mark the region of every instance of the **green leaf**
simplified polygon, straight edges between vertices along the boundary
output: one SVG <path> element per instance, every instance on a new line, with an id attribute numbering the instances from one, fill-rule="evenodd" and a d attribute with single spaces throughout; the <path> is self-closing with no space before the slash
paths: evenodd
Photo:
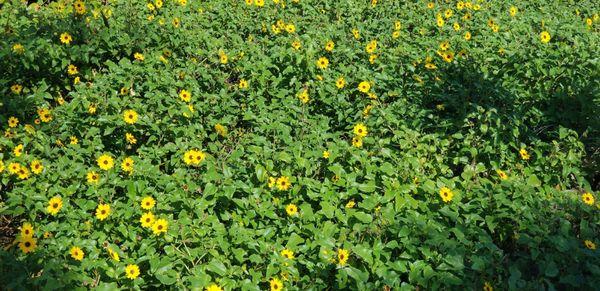
<path id="1" fill-rule="evenodd" d="M 358 211 L 354 213 L 354 217 L 358 219 L 360 221 L 364 223 L 369 223 L 373 221 L 372 216 L 363 212 Z"/>
<path id="2" fill-rule="evenodd" d="M 541 182 L 536 175 L 532 175 L 528 177 L 527 183 L 528 185 L 534 187 L 539 187 L 541 186 Z"/>
<path id="3" fill-rule="evenodd" d="M 223 276 L 227 273 L 227 269 L 225 265 L 221 262 L 215 259 L 213 259 L 206 267 L 207 270 L 215 273 L 221 276 Z"/>

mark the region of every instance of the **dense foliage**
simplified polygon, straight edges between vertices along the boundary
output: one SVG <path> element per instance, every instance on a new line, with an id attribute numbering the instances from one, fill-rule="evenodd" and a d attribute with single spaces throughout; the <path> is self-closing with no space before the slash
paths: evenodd
<path id="1" fill-rule="evenodd" d="M 40 1 L 0 0 L 0 122 L 3 133 L 0 143 L 0 290 L 94 288 L 228 290 L 335 289 L 382 290 L 447 289 L 593 289 L 600 285 L 600 204 L 597 197 L 600 124 L 598 1 L 366 1 L 266 0 Z"/>

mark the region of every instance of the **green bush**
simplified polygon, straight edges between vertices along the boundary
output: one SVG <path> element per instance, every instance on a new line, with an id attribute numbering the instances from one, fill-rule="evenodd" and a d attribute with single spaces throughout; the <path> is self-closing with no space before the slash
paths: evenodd
<path id="1" fill-rule="evenodd" d="M 600 284 L 599 225 L 598 181 L 600 112 L 598 47 L 600 26 L 596 1 L 386 1 L 233 0 L 207 1 L 37 1 L 0 1 L 0 120 L 4 134 L 0 142 L 0 285 L 5 289 L 175 289 L 212 290 L 349 289 L 368 290 L 459 289 L 595 289 Z"/>

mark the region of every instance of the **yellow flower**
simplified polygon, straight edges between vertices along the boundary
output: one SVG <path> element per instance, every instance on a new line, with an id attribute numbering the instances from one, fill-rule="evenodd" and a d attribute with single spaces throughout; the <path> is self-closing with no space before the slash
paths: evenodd
<path id="1" fill-rule="evenodd" d="M 157 219 L 152 226 L 152 230 L 155 235 L 159 235 L 166 232 L 168 228 L 168 222 L 164 219 Z"/>
<path id="2" fill-rule="evenodd" d="M 70 75 L 73 75 L 78 74 L 78 69 L 75 65 L 71 64 L 68 67 L 67 73 Z"/>
<path id="3" fill-rule="evenodd" d="M 295 25 L 290 23 L 291 24 L 287 24 L 285 27 L 286 32 L 290 33 L 294 33 L 296 29 Z"/>
<path id="4" fill-rule="evenodd" d="M 595 242 L 594 244 L 593 242 L 589 240 L 585 240 L 584 243 L 586 247 L 587 248 L 591 250 L 595 250 L 596 248 Z"/>
<path id="5" fill-rule="evenodd" d="M 76 13 L 80 15 L 82 15 L 86 13 L 86 8 L 84 2 L 78 0 L 76 1 L 75 1 L 73 5 Z"/>
<path id="6" fill-rule="evenodd" d="M 523 148 L 521 149 L 520 149 L 519 153 L 522 159 L 525 160 L 529 160 L 530 158 L 528 151 L 524 148 Z"/>
<path id="7" fill-rule="evenodd" d="M 14 153 L 15 157 L 17 157 L 21 156 L 23 151 L 23 146 L 24 148 L 23 144 L 20 144 L 16 146 L 13 150 L 13 155 Z"/>
<path id="8" fill-rule="evenodd" d="M 353 30 L 352 28 L 352 33 L 354 38 L 357 40 L 360 38 L 360 34 L 358 30 L 359 29 L 354 28 Z"/>
<path id="9" fill-rule="evenodd" d="M 442 56 L 444 60 L 445 61 L 449 63 L 454 59 L 454 53 L 452 52 L 445 52 L 447 53 L 442 53 Z"/>
<path id="10" fill-rule="evenodd" d="M 591 193 L 587 192 L 581 196 L 584 203 L 590 205 L 594 205 L 595 200 L 593 195 Z"/>
<path id="11" fill-rule="evenodd" d="M 369 61 L 372 65 L 374 63 L 378 56 L 374 54 L 373 54 L 369 56 Z"/>
<path id="12" fill-rule="evenodd" d="M 493 291 L 493 287 L 492 286 L 489 282 L 485 282 L 484 287 L 483 285 L 483 290 L 486 291 Z"/>
<path id="13" fill-rule="evenodd" d="M 38 174 L 40 174 L 43 170 L 44 167 L 40 161 L 36 159 L 31 162 L 30 167 L 33 173 Z"/>
<path id="14" fill-rule="evenodd" d="M 29 178 L 30 174 L 29 170 L 25 167 L 20 167 L 17 174 L 19 178 L 19 179 L 24 180 L 28 178 Z"/>
<path id="15" fill-rule="evenodd" d="M 152 212 L 147 212 L 142 215 L 140 219 L 140 223 L 142 224 L 142 227 L 149 228 L 151 228 L 153 225 L 155 221 L 155 217 Z"/>
<path id="16" fill-rule="evenodd" d="M 300 42 L 296 40 L 297 41 L 293 41 L 291 45 L 294 50 L 296 50 L 300 49 L 301 45 L 301 43 Z"/>
<path id="17" fill-rule="evenodd" d="M 52 215 L 56 215 L 59 212 L 63 205 L 62 199 L 60 197 L 56 196 L 52 198 L 51 198 L 47 207 L 47 211 Z"/>
<path id="18" fill-rule="evenodd" d="M 219 286 L 213 283 L 214 284 L 212 284 L 207 287 L 206 287 L 205 291 L 223 291 L 223 289 Z"/>
<path id="19" fill-rule="evenodd" d="M 269 177 L 268 182 L 268 184 L 267 184 L 269 188 L 273 188 L 276 184 L 276 180 L 278 180 L 274 177 Z"/>
<path id="20" fill-rule="evenodd" d="M 172 21 L 173 26 L 175 27 L 179 27 L 180 25 L 180 19 L 178 18 L 174 18 Z"/>
<path id="21" fill-rule="evenodd" d="M 318 59 L 316 63 L 318 68 L 323 69 L 327 69 L 329 62 L 327 58 L 323 57 L 322 57 Z"/>
<path id="22" fill-rule="evenodd" d="M 118 253 L 114 251 L 110 248 L 107 248 L 109 255 L 112 259 L 118 262 L 120 261 L 120 258 Z"/>
<path id="23" fill-rule="evenodd" d="M 291 216 L 296 215 L 298 211 L 297 206 L 294 204 L 288 204 L 285 209 L 288 215 Z"/>
<path id="24" fill-rule="evenodd" d="M 70 145 L 74 145 L 78 144 L 79 141 L 77 137 L 73 136 L 71 136 L 70 139 Z"/>
<path id="25" fill-rule="evenodd" d="M 145 59 L 143 54 L 138 52 L 137 52 L 135 53 L 134 54 L 134 58 L 139 61 L 144 61 L 144 59 Z M 149 4 L 151 4 L 150 2 Z"/>
<path id="26" fill-rule="evenodd" d="M 94 171 L 89 171 L 86 176 L 87 178 L 87 182 L 90 184 L 98 184 L 99 180 L 99 175 Z"/>
<path id="27" fill-rule="evenodd" d="M 275 25 L 274 23 L 272 26 L 271 24 L 271 28 L 274 34 L 279 34 L 281 31 L 280 27 Z"/>
<path id="28" fill-rule="evenodd" d="M 191 100 L 191 93 L 188 91 L 184 89 L 183 89 L 179 92 L 179 96 L 182 101 L 186 102 L 190 102 Z"/>
<path id="29" fill-rule="evenodd" d="M 444 17 L 447 19 L 453 16 L 453 10 L 449 9 L 446 9 L 444 13 Z"/>
<path id="30" fill-rule="evenodd" d="M 354 200 L 353 199 L 349 201 L 348 201 L 345 207 L 348 208 L 354 208 L 355 204 L 356 204 Z"/>
<path id="31" fill-rule="evenodd" d="M 155 205 L 156 203 L 155 199 L 149 196 L 147 196 L 143 198 L 141 202 L 141 207 L 146 210 L 152 209 Z"/>
<path id="32" fill-rule="evenodd" d="M 65 32 L 60 35 L 60 40 L 63 44 L 67 44 L 68 45 L 73 40 L 71 35 L 69 33 Z"/>
<path id="33" fill-rule="evenodd" d="M 299 93 L 298 96 L 298 97 L 303 104 L 309 103 L 310 99 L 307 88 L 305 89 Z"/>
<path id="34" fill-rule="evenodd" d="M 139 268 L 137 265 L 133 264 L 128 264 L 125 269 L 126 277 L 133 280 L 134 279 L 135 279 L 139 276 L 140 272 Z"/>
<path id="35" fill-rule="evenodd" d="M 0 173 L 4 171 L 4 167 L 5 167 L 4 163 L 1 159 L 0 162 Z"/>
<path id="36" fill-rule="evenodd" d="M 549 33 L 550 32 L 544 31 L 540 33 L 540 39 L 542 43 L 548 43 L 551 39 L 551 37 Z"/>
<path id="37" fill-rule="evenodd" d="M 51 110 L 44 108 L 42 108 L 38 110 L 38 115 L 39 115 L 42 122 L 48 122 L 52 120 Z"/>
<path id="38" fill-rule="evenodd" d="M 343 266 L 346 265 L 347 261 L 349 258 L 349 251 L 344 249 L 338 249 L 337 256 L 339 265 Z"/>
<path id="39" fill-rule="evenodd" d="M 18 163 L 11 163 L 8 165 L 8 169 L 11 174 L 17 174 L 19 171 L 21 167 L 22 166 Z"/>
<path id="40" fill-rule="evenodd" d="M 467 31 L 466 33 L 465 31 L 464 38 L 464 39 L 468 41 L 469 40 L 470 40 L 472 35 L 471 34 L 471 33 Z"/>
<path id="41" fill-rule="evenodd" d="M 345 88 L 343 87 L 346 86 L 346 78 L 345 80 L 343 76 L 341 77 L 339 77 L 335 82 L 335 86 L 339 89 Z"/>
<path id="42" fill-rule="evenodd" d="M 442 187 L 439 192 L 439 194 L 443 201 L 446 202 L 446 203 L 451 201 L 454 195 L 452 191 L 450 189 L 446 187 Z"/>
<path id="43" fill-rule="evenodd" d="M 518 8 L 514 6 L 511 6 L 509 10 L 509 12 L 510 16 L 514 17 L 514 15 L 515 17 L 518 11 Z"/>
<path id="44" fill-rule="evenodd" d="M 130 157 L 128 157 L 124 159 L 121 164 L 121 169 L 126 172 L 132 173 L 134 169 L 134 160 Z"/>
<path id="45" fill-rule="evenodd" d="M 367 81 L 363 81 L 359 83 L 358 88 L 359 91 L 364 93 L 368 93 L 371 87 L 370 83 Z"/>
<path id="46" fill-rule="evenodd" d="M 289 259 L 294 259 L 295 257 L 293 251 L 292 251 L 288 249 L 285 249 L 281 251 L 281 255 L 286 258 Z"/>
<path id="47" fill-rule="evenodd" d="M 20 237 L 19 247 L 22 251 L 24 253 L 29 253 L 33 251 L 34 251 L 37 246 L 37 243 L 35 238 L 31 237 L 22 237 L 21 239 Z"/>
<path id="48" fill-rule="evenodd" d="M 426 66 L 424 67 L 430 70 L 433 70 L 437 68 L 437 66 L 435 64 L 431 63 L 427 63 L 423 66 Z"/>
<path id="49" fill-rule="evenodd" d="M 228 62 L 228 57 L 226 53 L 222 51 L 220 51 L 219 54 L 219 59 L 221 64 L 227 64 Z"/>
<path id="50" fill-rule="evenodd" d="M 283 290 L 283 283 L 277 278 L 273 278 L 269 281 L 270 285 L 270 290 L 273 291 L 278 291 Z"/>
<path id="51" fill-rule="evenodd" d="M 248 88 L 248 81 L 244 79 L 241 79 L 239 82 L 238 86 L 240 89 L 244 89 Z"/>
<path id="52" fill-rule="evenodd" d="M 265 6 L 264 5 L 264 0 L 254 0 L 256 6 L 261 7 Z"/>
<path id="53" fill-rule="evenodd" d="M 227 128 L 219 123 L 217 123 L 214 127 L 217 134 L 223 137 L 225 137 L 227 134 Z"/>
<path id="54" fill-rule="evenodd" d="M 135 144 L 137 143 L 137 139 L 135 138 L 133 134 L 129 133 L 127 133 L 125 134 L 125 138 L 127 142 L 127 143 L 131 144 Z"/>
<path id="55" fill-rule="evenodd" d="M 23 88 L 20 84 L 15 84 L 11 86 L 11 91 L 15 94 L 20 94 Z"/>
<path id="56" fill-rule="evenodd" d="M 84 259 L 84 254 L 85 254 L 82 249 L 76 246 L 73 246 L 70 250 L 70 254 L 72 258 L 78 261 L 82 261 L 83 257 Z"/>
<path id="57" fill-rule="evenodd" d="M 444 19 L 440 16 L 438 16 L 436 20 L 436 23 L 438 27 L 443 27 L 445 23 Z"/>
<path id="58" fill-rule="evenodd" d="M 365 117 L 369 115 L 370 111 L 371 111 L 373 106 L 370 104 L 368 105 L 364 108 L 362 113 Z"/>
<path id="59" fill-rule="evenodd" d="M 453 25 L 453 28 L 455 31 L 459 31 L 461 27 L 459 23 L 457 22 L 456 21 Z"/>
<path id="60" fill-rule="evenodd" d="M 325 50 L 329 52 L 333 51 L 333 50 L 335 46 L 334 42 L 330 40 L 330 41 L 327 42 L 325 46 Z"/>
<path id="61" fill-rule="evenodd" d="M 12 128 L 14 128 L 18 125 L 19 121 L 18 118 L 14 117 L 10 117 L 8 120 L 8 126 Z"/>
<path id="62" fill-rule="evenodd" d="M 353 137 L 352 142 L 353 147 L 360 148 L 362 147 L 363 143 L 362 138 L 358 136 L 354 136 L 356 137 Z"/>
<path id="63" fill-rule="evenodd" d="M 283 290 L 283 284 L 280 280 L 276 278 L 272 278 L 269 282 L 269 284 L 271 287 L 271 291 L 278 291 Z"/>
<path id="64" fill-rule="evenodd" d="M 102 221 L 103 220 L 104 220 L 109 216 L 111 212 L 111 208 L 109 204 L 106 204 L 102 203 L 98 205 L 96 211 L 96 218 Z"/>
<path id="65" fill-rule="evenodd" d="M 107 154 L 103 154 L 97 159 L 97 163 L 100 168 L 104 170 L 109 170 L 114 166 L 114 162 L 112 157 L 111 156 Z"/>
<path id="66" fill-rule="evenodd" d="M 367 127 L 362 123 L 359 123 L 355 125 L 353 131 L 355 135 L 361 138 L 365 137 L 368 133 Z"/>
<path id="67" fill-rule="evenodd" d="M 508 175 L 505 172 L 501 170 L 496 170 L 497 173 L 501 180 L 506 180 L 508 179 Z"/>
<path id="68" fill-rule="evenodd" d="M 323 158 L 327 159 L 331 156 L 330 155 L 329 151 L 323 151 L 322 156 Z"/>
<path id="69" fill-rule="evenodd" d="M 124 121 L 128 124 L 134 124 L 138 119 L 138 113 L 133 110 L 125 110 L 123 113 L 123 117 Z"/>
<path id="70" fill-rule="evenodd" d="M 33 237 L 34 231 L 33 226 L 29 223 L 27 222 L 23 224 L 21 228 L 21 237 Z"/>
<path id="71" fill-rule="evenodd" d="M 20 54 L 24 53 L 24 49 L 25 50 L 23 45 L 18 43 L 16 44 L 14 44 L 12 48 L 13 52 L 18 53 L 16 54 Z"/>
<path id="72" fill-rule="evenodd" d="M 428 2 L 427 5 L 428 10 L 429 9 L 433 9 L 435 5 L 434 2 Z"/>
<path id="73" fill-rule="evenodd" d="M 373 54 L 375 51 L 377 47 L 377 42 L 376 40 L 372 40 L 367 44 L 365 49 L 368 54 Z"/>
<path id="74" fill-rule="evenodd" d="M 286 176 L 282 176 L 278 178 L 277 179 L 276 181 L 277 189 L 281 191 L 285 191 L 289 189 L 291 186 L 291 184 L 289 180 L 289 177 Z"/>
<path id="75" fill-rule="evenodd" d="M 197 165 L 201 163 L 205 158 L 205 153 L 201 151 L 197 150 L 190 150 L 186 152 L 185 151 L 183 159 L 184 161 L 187 165 Z"/>

